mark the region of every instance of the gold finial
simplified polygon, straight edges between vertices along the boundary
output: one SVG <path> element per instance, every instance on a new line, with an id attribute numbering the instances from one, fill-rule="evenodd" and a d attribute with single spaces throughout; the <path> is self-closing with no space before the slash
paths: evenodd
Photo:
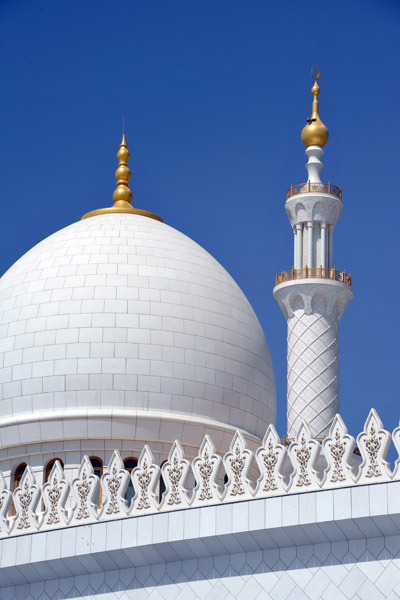
<path id="1" fill-rule="evenodd" d="M 311 71 L 311 75 L 315 81 L 311 91 L 314 97 L 312 105 L 312 116 L 307 120 L 307 124 L 302 131 L 301 138 L 305 146 L 308 147 L 312 145 L 317 145 L 322 147 L 327 143 L 329 135 L 328 129 L 322 122 L 319 116 L 319 107 L 318 96 L 320 92 L 320 88 L 317 82 L 321 75 L 320 70 L 315 66 Z"/>
<path id="2" fill-rule="evenodd" d="M 129 181 L 131 176 L 131 172 L 128 166 L 128 162 L 130 155 L 125 138 L 124 125 L 124 118 L 123 120 L 123 135 L 119 150 L 117 154 L 119 164 L 115 174 L 117 181 L 117 185 L 113 195 L 114 203 L 113 207 L 98 209 L 85 214 L 82 219 L 103 214 L 122 213 L 134 214 L 144 216 L 158 220 L 162 222 L 161 217 L 149 211 L 135 208 L 131 206 L 132 198 L 132 192 L 129 186 Z"/>
<path id="3" fill-rule="evenodd" d="M 114 192 L 113 197 L 115 203 L 113 207 L 126 207 L 126 203 L 132 203 L 132 192 L 129 188 L 129 181 L 131 176 L 131 172 L 128 166 L 128 162 L 130 155 L 126 142 L 124 132 L 122 138 L 119 150 L 117 154 L 119 164 L 115 174 L 117 181 L 117 186 Z"/>

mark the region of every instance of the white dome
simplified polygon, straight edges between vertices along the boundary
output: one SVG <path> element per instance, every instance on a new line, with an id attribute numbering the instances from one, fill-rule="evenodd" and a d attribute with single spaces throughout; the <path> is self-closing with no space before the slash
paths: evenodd
<path id="1" fill-rule="evenodd" d="M 202 248 L 186 236 L 165 224 L 142 216 L 112 214 L 93 217 L 70 225 L 39 243 L 12 266 L 0 280 L 0 368 L 1 397 L 0 404 L 0 432 L 2 445 L 26 441 L 17 425 L 25 421 L 31 423 L 30 437 L 51 439 L 51 432 L 32 434 L 32 424 L 50 415 L 95 411 L 104 415 L 115 413 L 120 420 L 135 413 L 159 420 L 169 414 L 177 424 L 191 418 L 242 429 L 253 435 L 263 436 L 268 424 L 276 421 L 276 395 L 272 363 L 263 331 L 247 299 L 227 272 Z M 63 430 L 53 436 L 68 437 Z"/>

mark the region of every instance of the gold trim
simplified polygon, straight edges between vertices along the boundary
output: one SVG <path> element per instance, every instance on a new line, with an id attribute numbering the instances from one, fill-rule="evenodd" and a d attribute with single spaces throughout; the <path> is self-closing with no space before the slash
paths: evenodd
<path id="1" fill-rule="evenodd" d="M 91 211 L 82 216 L 81 220 L 105 214 L 131 214 L 138 215 L 154 219 L 163 222 L 162 218 L 154 213 L 144 210 L 135 208 L 131 206 L 127 207 L 117 207 L 113 206 L 113 207 L 102 208 Z"/>
<path id="2" fill-rule="evenodd" d="M 305 266 L 304 268 L 298 269 L 293 268 L 288 271 L 283 271 L 275 276 L 275 286 L 285 282 L 301 279 L 314 278 L 335 280 L 346 284 L 351 287 L 352 283 L 352 276 L 345 271 L 341 272 L 334 268 L 329 269 L 321 267 L 309 267 Z"/>
<path id="3" fill-rule="evenodd" d="M 328 183 L 316 182 L 309 182 L 292 185 L 287 191 L 286 196 L 287 200 L 292 196 L 304 193 L 317 192 L 325 193 L 336 197 L 342 200 L 342 188 L 334 185 L 329 181 Z"/>

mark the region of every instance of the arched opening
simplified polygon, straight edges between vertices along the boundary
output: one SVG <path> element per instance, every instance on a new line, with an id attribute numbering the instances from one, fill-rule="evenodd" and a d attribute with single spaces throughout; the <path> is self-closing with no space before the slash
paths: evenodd
<path id="1" fill-rule="evenodd" d="M 15 468 L 14 479 L 14 490 L 18 487 L 19 487 L 22 477 L 26 469 L 27 465 L 26 463 L 22 463 Z M 14 503 L 12 506 L 12 515 L 14 516 L 16 513 L 16 509 Z"/>
<path id="2" fill-rule="evenodd" d="M 61 459 L 57 458 L 53 458 L 55 459 L 50 460 L 46 466 L 45 475 L 45 481 L 46 483 L 49 479 L 51 471 L 56 461 L 60 462 L 61 468 L 64 468 L 64 463 Z"/>
<path id="3" fill-rule="evenodd" d="M 129 472 L 130 476 L 131 474 L 133 469 L 137 466 L 138 462 L 139 461 L 135 458 L 133 457 L 129 457 L 123 460 L 125 470 Z M 131 477 L 130 477 L 128 486 L 126 492 L 125 497 L 128 503 L 129 506 L 135 493 L 134 487 L 133 484 Z"/>
<path id="4" fill-rule="evenodd" d="M 14 489 L 15 489 L 20 486 L 20 482 L 27 466 L 27 464 L 26 463 L 22 463 L 16 468 L 14 476 Z"/>
<path id="5" fill-rule="evenodd" d="M 94 473 L 97 477 L 98 476 L 100 480 L 103 474 L 103 462 L 100 458 L 94 456 L 90 457 L 89 458 L 92 465 Z M 98 508 L 101 504 L 102 498 L 102 491 L 101 484 L 100 484 L 97 491 L 95 498 L 94 496 L 94 502 L 97 504 Z"/>
<path id="6" fill-rule="evenodd" d="M 159 494 L 159 502 L 161 502 L 162 497 L 165 491 L 166 491 L 166 487 L 164 479 L 161 472 L 160 472 Z M 167 462 L 167 460 L 165 460 L 161 463 L 160 468 Z"/>

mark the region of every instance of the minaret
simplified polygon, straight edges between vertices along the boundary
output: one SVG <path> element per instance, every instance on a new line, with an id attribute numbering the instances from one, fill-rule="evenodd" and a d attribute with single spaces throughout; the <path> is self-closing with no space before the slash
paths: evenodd
<path id="1" fill-rule="evenodd" d="M 290 270 L 277 275 L 274 295 L 288 323 L 287 344 L 287 419 L 288 437 L 295 437 L 303 420 L 307 423 L 313 436 L 319 438 L 326 435 L 335 416 L 339 411 L 339 348 L 338 327 L 339 321 L 348 303 L 353 297 L 350 274 L 335 270 L 333 258 L 333 237 L 336 224 L 343 207 L 341 188 L 321 182 L 320 173 L 323 167 L 321 160 L 329 134 L 327 129 L 320 119 L 318 97 L 320 90 L 318 82 L 320 71 L 315 68 L 311 72 L 315 81 L 311 91 L 313 95 L 312 114 L 302 132 L 301 138 L 306 148 L 308 179 L 306 183 L 292 185 L 287 192 L 285 208 L 294 234 L 294 267 Z"/>

